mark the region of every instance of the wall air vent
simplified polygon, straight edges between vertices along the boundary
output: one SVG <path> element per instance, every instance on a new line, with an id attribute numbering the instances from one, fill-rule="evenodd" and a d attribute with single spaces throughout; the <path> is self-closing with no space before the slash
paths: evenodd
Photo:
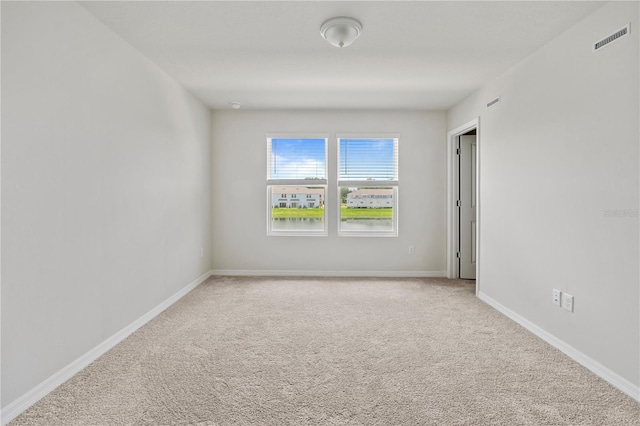
<path id="1" fill-rule="evenodd" d="M 494 99 L 487 103 L 487 108 L 488 108 L 500 102 L 500 97 L 498 97 Z"/>
<path id="2" fill-rule="evenodd" d="M 630 33 L 630 24 L 629 24 L 610 35 L 598 41 L 593 44 L 593 50 L 594 52 L 615 41 L 626 35 Z"/>

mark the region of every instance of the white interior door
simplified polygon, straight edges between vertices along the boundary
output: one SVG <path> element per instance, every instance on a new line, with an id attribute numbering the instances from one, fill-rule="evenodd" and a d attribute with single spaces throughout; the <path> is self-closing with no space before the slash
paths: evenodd
<path id="1" fill-rule="evenodd" d="M 459 137 L 459 276 L 463 279 L 476 279 L 476 274 L 476 163 L 476 135 L 464 135 Z"/>

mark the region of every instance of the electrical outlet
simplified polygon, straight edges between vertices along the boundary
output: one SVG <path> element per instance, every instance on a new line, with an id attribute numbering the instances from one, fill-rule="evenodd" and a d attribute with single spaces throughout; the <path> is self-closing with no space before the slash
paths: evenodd
<path id="1" fill-rule="evenodd" d="M 408 248 L 408 254 L 410 255 L 414 255 L 415 253 L 415 247 L 412 245 L 411 244 Z"/>
<path id="2" fill-rule="evenodd" d="M 574 301 L 574 297 L 571 295 L 565 293 L 562 299 L 562 307 L 567 310 L 571 312 L 573 312 Z"/>
<path id="3" fill-rule="evenodd" d="M 553 296 L 552 303 L 560 308 L 561 304 L 562 293 L 560 290 L 554 289 L 553 290 Z"/>

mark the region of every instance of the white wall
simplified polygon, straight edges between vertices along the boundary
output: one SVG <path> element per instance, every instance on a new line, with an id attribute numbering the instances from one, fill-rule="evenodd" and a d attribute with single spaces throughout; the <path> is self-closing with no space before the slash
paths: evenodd
<path id="1" fill-rule="evenodd" d="M 2 3 L 2 403 L 4 407 L 171 296 L 210 269 L 211 242 L 210 111 L 133 48 L 101 24 L 79 5 L 71 2 Z"/>
<path id="2" fill-rule="evenodd" d="M 640 385 L 639 316 L 639 217 L 606 217 L 605 210 L 639 209 L 639 82 L 638 3 L 609 3 L 499 78 L 448 111 L 448 129 L 452 129 L 480 115 L 481 201 L 481 267 L 480 288 L 482 293 L 625 379 L 632 388 Z M 630 22 L 631 34 L 596 53 L 592 53 L 591 44 Z M 554 307 L 551 302 L 553 287 L 575 296 L 575 313 Z M 501 102 L 488 110 L 485 103 L 501 95 Z"/>
<path id="3" fill-rule="evenodd" d="M 225 273 L 262 273 L 339 274 L 376 272 L 398 275 L 443 274 L 446 268 L 446 140 L 445 113 L 364 111 L 230 111 L 212 112 L 214 209 L 213 214 L 213 269 Z M 337 237 L 336 132 L 400 133 L 399 152 L 399 237 Z M 329 133 L 329 189 L 327 194 L 329 235 L 325 237 L 268 237 L 266 229 L 266 133 Z M 408 255 L 408 245 L 415 245 L 415 255 Z"/>

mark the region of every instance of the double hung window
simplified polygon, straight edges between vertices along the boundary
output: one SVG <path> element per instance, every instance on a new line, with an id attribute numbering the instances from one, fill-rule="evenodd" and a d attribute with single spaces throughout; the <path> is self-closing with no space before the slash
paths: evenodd
<path id="1" fill-rule="evenodd" d="M 398 236 L 398 135 L 372 136 L 350 135 L 337 137 L 337 162 L 334 166 L 337 171 L 337 201 L 335 211 L 338 216 L 338 236 Z M 277 136 L 267 137 L 267 235 L 327 236 L 327 210 L 334 203 L 327 204 L 328 137 L 324 135 L 300 136 Z"/>
<path id="2" fill-rule="evenodd" d="M 338 168 L 339 220 L 338 234 L 342 236 L 398 236 L 398 136 L 374 137 L 338 137 Z"/>
<path id="3" fill-rule="evenodd" d="M 312 135 L 303 137 L 275 136 L 267 137 L 267 188 L 268 210 L 267 231 L 268 235 L 295 235 L 302 236 L 327 235 L 325 205 L 327 189 L 327 136 Z"/>

